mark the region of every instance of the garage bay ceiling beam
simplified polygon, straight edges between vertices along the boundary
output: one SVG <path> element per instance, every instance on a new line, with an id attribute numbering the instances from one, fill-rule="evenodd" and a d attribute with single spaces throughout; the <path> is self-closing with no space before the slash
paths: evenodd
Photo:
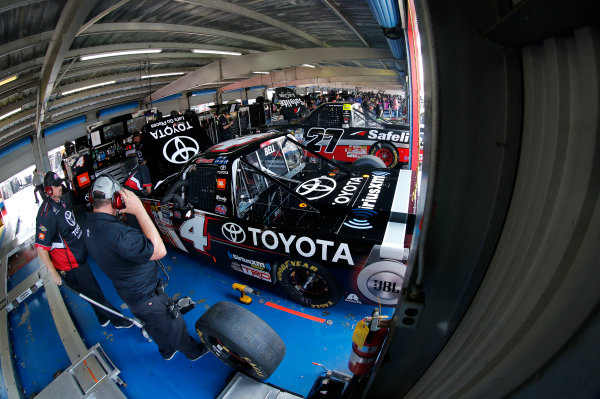
<path id="1" fill-rule="evenodd" d="M 196 43 L 174 42 L 138 42 L 134 43 L 122 43 L 107 45 L 80 48 L 69 52 L 67 57 L 76 57 L 99 53 L 105 53 L 117 51 L 140 49 L 149 49 L 153 48 L 175 50 L 183 50 L 191 52 L 194 49 L 202 49 L 220 51 L 247 52 L 249 51 L 243 48 L 225 46 L 207 45 Z M 204 54 L 193 54 L 197 57 L 210 57 L 221 58 L 226 55 L 211 54 L 208 53 Z"/>
<path id="2" fill-rule="evenodd" d="M 142 97 L 147 91 L 141 90 L 124 92 L 99 98 L 94 102 L 78 103 L 76 107 L 62 109 L 52 114 L 52 119 L 53 123 L 60 123 L 74 117 L 76 117 L 91 111 L 97 111 L 101 109 L 105 109 L 118 104 L 126 103 L 136 101 L 139 106 L 139 102 Z"/>
<path id="3" fill-rule="evenodd" d="M 85 23 L 79 30 L 76 35 L 77 36 L 78 36 L 105 16 L 129 2 L 131 0 L 122 0 L 110 7 L 91 19 L 91 20 Z"/>
<path id="4" fill-rule="evenodd" d="M 183 63 L 208 64 L 214 57 L 206 57 L 206 54 L 195 54 L 191 53 L 167 53 L 130 55 L 114 57 L 107 59 L 103 58 L 80 62 L 74 64 L 65 76 L 67 78 L 87 73 L 91 73 L 101 71 L 112 68 L 118 69 L 126 67 L 132 67 L 148 62 L 154 66 L 162 64 Z M 27 70 L 39 68 L 44 63 L 44 58 L 38 58 L 14 67 L 9 71 L 13 74 L 21 72 L 22 68 Z M 70 51 L 65 59 L 73 58 Z"/>
<path id="5" fill-rule="evenodd" d="M 42 65 L 45 58 L 41 57 L 36 59 L 20 63 L 13 66 L 2 71 L 4 77 L 13 75 L 14 74 L 19 74 L 19 77 L 30 73 L 34 73 L 38 76 Z"/>
<path id="6" fill-rule="evenodd" d="M 146 70 L 146 66 L 150 66 L 149 70 L 151 74 L 154 73 L 161 73 L 172 69 L 172 64 L 192 64 L 192 60 L 185 56 L 187 58 L 177 57 L 179 58 L 150 57 L 146 60 L 142 59 L 136 60 L 125 60 L 128 62 L 107 63 L 106 61 L 103 63 L 99 62 L 94 64 L 88 64 L 84 67 L 74 68 L 68 72 L 67 78 L 72 78 L 81 75 L 85 75 L 105 71 L 116 70 L 120 70 L 124 68 Z M 212 60 L 206 60 L 206 62 L 194 62 L 195 66 L 191 66 L 192 70 L 198 69 L 198 65 L 207 65 Z M 166 64 L 166 68 L 162 66 Z"/>
<path id="7" fill-rule="evenodd" d="M 334 14 L 344 23 L 365 46 L 370 47 L 368 43 L 349 20 L 343 16 L 343 13 L 333 4 L 328 0 L 321 0 L 327 7 L 331 9 Z"/>
<path id="8" fill-rule="evenodd" d="M 172 81 L 182 76 L 160 76 L 148 78 L 145 72 L 137 72 L 133 72 L 110 75 L 103 76 L 68 85 L 61 86 L 57 93 L 63 93 L 81 88 L 82 87 L 105 83 L 105 82 L 114 81 L 118 84 L 123 80 L 127 79 L 132 81 L 143 82 L 147 85 L 149 79 L 159 79 L 165 81 Z M 150 70 L 150 76 L 154 75 L 163 74 L 176 73 L 185 74 L 190 72 L 194 69 L 175 68 L 170 69 L 166 69 L 154 72 Z M 73 96 L 71 95 L 63 95 L 63 98 Z"/>
<path id="9" fill-rule="evenodd" d="M 235 4 L 220 0 L 177 0 L 179 1 L 203 6 L 215 9 L 221 11 L 239 15 L 243 17 L 255 20 L 265 24 L 271 25 L 291 33 L 311 42 L 321 47 L 330 47 L 327 43 L 303 31 L 278 20 L 259 13 Z"/>
<path id="10" fill-rule="evenodd" d="M 140 23 L 133 22 L 129 23 L 111 23 L 95 24 L 82 33 L 81 36 L 92 34 L 105 34 L 119 32 L 132 32 L 139 33 L 141 32 L 154 33 L 164 32 L 174 34 L 183 34 L 220 37 L 249 42 L 276 49 L 291 49 L 291 47 L 275 42 L 254 37 L 247 35 L 209 28 L 196 27 L 176 24 L 150 23 Z"/>
<path id="11" fill-rule="evenodd" d="M 137 91 L 135 92 L 128 92 L 116 97 L 109 97 L 99 100 L 98 105 L 94 103 L 87 103 L 73 110 L 61 111 L 62 113 L 52 116 L 52 119 L 58 123 L 62 122 L 89 112 L 94 112 L 99 110 L 99 108 L 104 109 L 123 104 L 135 101 L 137 102 L 146 93 L 142 91 Z"/>
<path id="12" fill-rule="evenodd" d="M 34 110 L 22 116 L 16 121 L 11 124 L 10 128 L 4 133 L 0 128 L 0 148 L 11 142 L 15 141 L 35 132 L 35 111 Z"/>
<path id="13" fill-rule="evenodd" d="M 404 85 L 396 80 L 390 80 L 389 78 L 383 77 L 347 76 L 349 77 L 337 78 L 320 78 L 296 80 L 281 83 L 272 87 L 299 86 L 347 86 L 352 87 L 361 86 L 376 87 L 382 89 L 404 89 Z"/>
<path id="14" fill-rule="evenodd" d="M 47 45 L 50 41 L 54 35 L 54 31 L 47 31 L 34 35 L 21 38 L 16 40 L 10 41 L 0 46 L 0 56 L 5 56 L 17 51 L 19 51 L 38 45 Z"/>
<path id="15" fill-rule="evenodd" d="M 153 42 L 145 42 L 141 43 L 123 43 L 111 45 L 80 48 L 80 49 L 68 51 L 64 59 L 75 58 L 84 55 L 107 52 L 125 50 L 145 48 L 156 48 L 182 50 L 202 49 L 241 52 L 248 50 L 235 47 L 208 45 L 193 43 Z M 10 42 L 0 46 L 0 56 L 4 56 L 37 45 L 47 45 L 55 32 L 50 31 L 30 36 Z M 203 58 L 221 58 L 226 56 L 213 54 L 193 54 L 169 53 L 163 53 L 159 54 L 149 54 L 122 56 L 117 59 L 138 58 L 147 58 L 152 55 L 154 58 L 185 57 L 194 59 Z M 23 72 L 43 65 L 45 58 L 38 58 L 15 66 L 0 72 L 0 77 L 9 76 L 13 74 Z M 106 62 L 107 59 L 84 61 L 92 64 L 92 61 L 96 63 Z"/>
<path id="16" fill-rule="evenodd" d="M 0 2 L 0 13 L 11 11 L 11 10 L 31 5 L 48 1 L 49 0 L 25 0 L 21 1 L 9 0 L 3 0 L 1 1 Z"/>
<path id="17" fill-rule="evenodd" d="M 291 50 L 254 54 L 220 60 L 205 66 L 185 76 L 157 91 L 150 96 L 145 98 L 146 103 L 174 94 L 180 93 L 207 83 L 220 81 L 224 79 L 243 76 L 256 71 L 269 71 L 280 68 L 307 63 L 332 62 L 359 59 L 382 59 L 393 58 L 389 49 L 352 48 L 341 48 L 312 48 Z"/>
<path id="18" fill-rule="evenodd" d="M 167 77 L 154 80 L 149 82 L 145 80 L 140 82 L 140 80 L 121 83 L 115 83 L 111 85 L 94 88 L 56 99 L 48 109 L 56 111 L 56 110 L 64 107 L 69 108 L 69 106 L 74 104 L 91 103 L 96 101 L 100 98 L 106 96 L 113 96 L 117 93 L 125 92 L 131 90 L 145 89 L 145 95 L 154 87 L 154 89 L 161 87 L 173 81 Z"/>
<path id="19" fill-rule="evenodd" d="M 154 82 L 140 84 L 139 81 L 112 86 L 110 90 L 106 88 L 101 88 L 84 92 L 71 96 L 59 99 L 56 103 L 51 104 L 46 112 L 47 116 L 46 127 L 65 120 L 72 116 L 79 116 L 82 108 L 89 110 L 104 108 L 120 102 L 125 98 L 129 101 L 141 101 L 142 97 L 147 94 L 149 90 L 154 90 L 163 86 L 170 81 L 161 79 Z M 28 106 L 29 110 L 0 121 L 0 147 L 9 142 L 20 138 L 35 130 L 35 99 L 28 99 L 17 103 L 21 106 Z"/>
<path id="20" fill-rule="evenodd" d="M 40 89 L 38 93 L 38 109 L 36 121 L 38 134 L 44 119 L 44 110 L 61 67 L 67 53 L 75 37 L 76 33 L 95 4 L 97 0 L 69 0 L 65 6 L 58 22 L 52 38 L 48 47 L 40 75 Z"/>
<path id="21" fill-rule="evenodd" d="M 273 71 L 268 75 L 262 75 L 248 79 L 223 87 L 221 91 L 227 91 L 256 86 L 277 86 L 285 82 L 309 79 L 325 78 L 336 79 L 342 79 L 352 77 L 375 77 L 384 78 L 391 82 L 399 82 L 401 78 L 398 73 L 394 71 L 372 68 L 319 67 L 314 68 L 296 67 L 298 68 L 290 68 L 282 70 Z"/>
<path id="22" fill-rule="evenodd" d="M 17 94 L 22 91 L 38 87 L 39 85 L 39 78 L 32 76 L 30 76 L 25 78 L 21 78 L 0 87 L 0 103 L 7 97 Z M 0 111 L 0 115 L 3 113 Z"/>

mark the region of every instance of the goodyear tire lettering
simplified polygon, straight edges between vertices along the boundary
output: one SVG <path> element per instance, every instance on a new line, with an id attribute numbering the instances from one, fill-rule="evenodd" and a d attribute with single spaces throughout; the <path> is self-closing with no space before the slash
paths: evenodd
<path id="1" fill-rule="evenodd" d="M 295 260 L 289 260 L 279 265 L 276 272 L 277 280 L 280 285 L 290 297 L 293 300 L 301 304 L 312 308 L 319 309 L 330 307 L 339 301 L 341 294 L 339 285 L 327 269 L 317 264 L 310 262 Z"/>

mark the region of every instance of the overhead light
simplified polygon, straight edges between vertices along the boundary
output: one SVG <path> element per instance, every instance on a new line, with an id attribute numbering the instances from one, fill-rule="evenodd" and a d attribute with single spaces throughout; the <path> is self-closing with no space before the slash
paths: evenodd
<path id="1" fill-rule="evenodd" d="M 315 66 L 310 64 L 302 64 L 303 67 L 315 68 Z"/>
<path id="2" fill-rule="evenodd" d="M 108 81 L 83 87 L 78 88 L 64 92 L 62 92 L 62 96 L 66 95 L 85 90 L 93 88 L 99 87 L 116 83 L 116 81 L 112 80 L 114 81 Z"/>
<path id="3" fill-rule="evenodd" d="M 158 53 L 162 52 L 162 49 L 135 49 L 133 50 L 129 50 L 117 51 L 101 53 L 93 54 L 82 56 L 80 56 L 80 61 L 92 60 L 93 59 L 118 56 L 126 55 L 145 54 L 151 54 Z"/>
<path id="4" fill-rule="evenodd" d="M 171 76 L 175 76 L 184 75 L 184 72 L 177 72 L 175 73 L 166 73 L 149 75 L 141 76 L 141 79 L 150 78 L 162 77 Z"/>
<path id="5" fill-rule="evenodd" d="M 4 85 L 5 84 L 9 83 L 17 79 L 18 75 L 16 74 L 14 75 L 9 77 L 1 81 L 0 82 L 0 86 Z"/>
<path id="6" fill-rule="evenodd" d="M 197 49 L 193 49 L 192 51 L 193 53 L 204 54 L 214 54 L 229 55 L 240 56 L 243 54 L 239 52 L 225 51 L 213 50 Z"/>
<path id="7" fill-rule="evenodd" d="M 1 116 L 0 115 L 0 120 L 2 120 L 8 117 L 21 111 L 23 109 L 20 107 L 16 109 L 5 114 Z"/>
<path id="8" fill-rule="evenodd" d="M 269 74 L 269 72 L 259 71 L 253 71 L 252 73 L 256 74 L 260 74 L 267 75 Z"/>

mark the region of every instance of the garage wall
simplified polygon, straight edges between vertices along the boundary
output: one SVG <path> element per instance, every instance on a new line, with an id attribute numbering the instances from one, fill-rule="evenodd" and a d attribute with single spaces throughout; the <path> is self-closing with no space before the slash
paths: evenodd
<path id="1" fill-rule="evenodd" d="M 172 110 L 181 111 L 185 111 L 185 109 L 181 109 L 179 99 L 170 99 L 172 100 L 154 102 L 153 101 L 152 106 L 158 108 L 156 109 L 163 113 L 163 116 L 167 116 Z"/>
<path id="2" fill-rule="evenodd" d="M 257 89 L 252 89 L 248 90 L 248 100 L 255 100 L 257 96 L 262 96 L 266 98 L 265 93 L 264 95 L 265 90 L 262 88 L 255 88 Z"/>
<path id="3" fill-rule="evenodd" d="M 194 96 L 190 96 L 189 99 L 190 106 L 194 105 L 198 105 L 212 102 L 216 102 L 215 96 L 214 92 L 213 94 L 209 94 Z"/>
<path id="4" fill-rule="evenodd" d="M 35 164 L 33 153 L 33 149 L 30 138 L 28 137 L 3 148 L 0 152 L 0 165 L 3 165 L 0 169 L 0 182 L 5 180 L 25 169 L 30 166 Z"/>
<path id="5" fill-rule="evenodd" d="M 228 101 L 228 102 L 233 101 L 240 99 L 244 100 L 244 95 L 243 91 L 233 91 L 229 92 L 226 92 L 222 93 L 222 100 L 223 102 Z"/>
<path id="6" fill-rule="evenodd" d="M 69 125 L 61 126 L 57 125 L 56 129 L 46 129 L 44 133 L 47 151 L 50 151 L 62 145 L 67 141 L 72 141 L 80 137 L 87 135 L 85 116 L 80 120 L 72 121 Z"/>
<path id="7" fill-rule="evenodd" d="M 111 118 L 120 116 L 124 114 L 137 112 L 140 108 L 138 102 L 128 102 L 130 103 L 123 104 L 113 107 L 101 110 L 99 113 L 99 116 L 96 121 L 103 121 L 111 119 Z M 92 123 L 94 121 L 88 121 L 88 124 Z"/>

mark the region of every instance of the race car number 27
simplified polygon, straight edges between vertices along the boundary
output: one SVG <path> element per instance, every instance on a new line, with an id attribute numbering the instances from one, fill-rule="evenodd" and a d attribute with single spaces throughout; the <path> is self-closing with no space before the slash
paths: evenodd
<path id="1" fill-rule="evenodd" d="M 320 152 L 323 146 L 325 146 L 325 153 L 332 153 L 335 149 L 339 140 L 342 135 L 344 131 L 343 129 L 330 129 L 314 128 L 307 132 L 305 136 L 306 140 L 306 147 L 310 150 L 316 152 Z"/>
<path id="2" fill-rule="evenodd" d="M 180 234 L 183 239 L 189 242 L 193 243 L 195 249 L 201 252 L 205 253 L 209 245 L 208 236 L 206 233 L 206 224 L 204 215 L 195 215 L 195 217 L 187 220 L 181 225 L 180 230 Z"/>

